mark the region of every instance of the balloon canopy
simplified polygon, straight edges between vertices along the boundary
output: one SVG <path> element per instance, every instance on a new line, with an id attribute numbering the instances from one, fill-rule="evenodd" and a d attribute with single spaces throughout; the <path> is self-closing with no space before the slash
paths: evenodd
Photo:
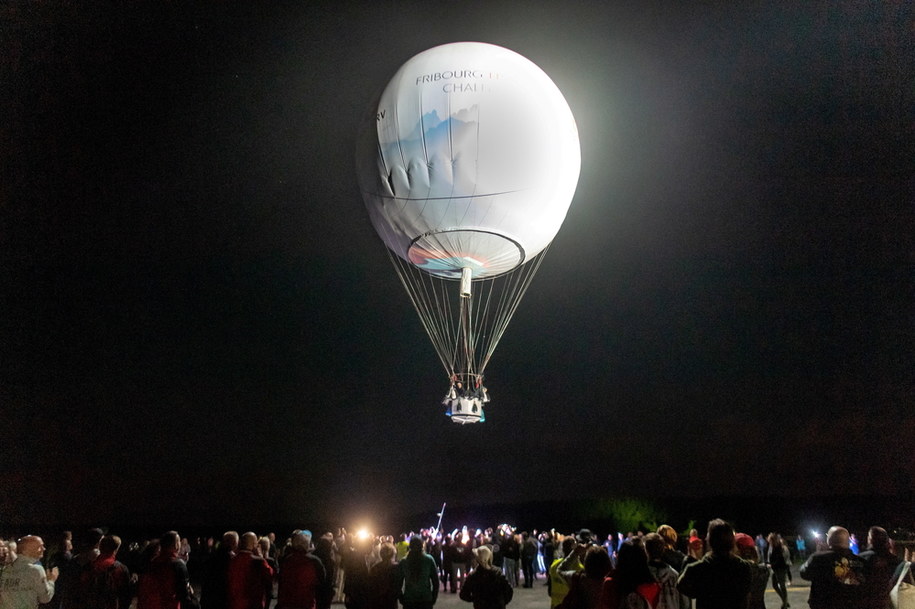
<path id="1" fill-rule="evenodd" d="M 473 42 L 445 44 L 422 52 L 405 63 L 390 80 L 359 139 L 357 158 L 358 179 L 373 225 L 389 249 L 404 260 L 430 274 L 446 278 L 457 278 L 468 268 L 473 279 L 491 278 L 519 266 L 544 250 L 556 234 L 568 210 L 579 176 L 580 152 L 575 122 L 565 99 L 550 78 L 532 62 L 517 53 L 495 45 Z"/>
<path id="2" fill-rule="evenodd" d="M 579 176 L 580 152 L 576 126 L 570 110 L 558 88 L 540 68 L 517 53 L 494 45 L 468 41 L 438 46 L 414 56 L 396 72 L 368 116 L 357 140 L 357 178 L 373 225 L 386 245 L 391 259 L 452 383 L 443 404 L 452 420 L 464 424 L 484 421 L 483 405 L 489 401 L 482 375 L 503 333 L 567 213 Z"/>

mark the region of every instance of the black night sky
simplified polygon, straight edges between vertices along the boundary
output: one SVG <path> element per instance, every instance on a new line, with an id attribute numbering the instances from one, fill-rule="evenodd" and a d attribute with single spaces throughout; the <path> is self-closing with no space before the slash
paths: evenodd
<path id="1" fill-rule="evenodd" d="M 907 2 L 414 2 L 10 2 L 0 9 L 0 423 L 0 528 L 21 523 L 354 521 L 436 511 L 443 501 L 459 506 L 612 496 L 806 498 L 832 495 L 911 496 L 915 473 L 915 21 Z M 489 42 L 512 49 L 539 64 L 562 90 L 579 124 L 582 176 L 567 218 L 486 373 L 493 404 L 483 425 L 454 426 L 438 404 L 448 381 L 367 217 L 355 179 L 354 136 L 374 97 L 404 60 L 434 45 L 463 40 Z"/>

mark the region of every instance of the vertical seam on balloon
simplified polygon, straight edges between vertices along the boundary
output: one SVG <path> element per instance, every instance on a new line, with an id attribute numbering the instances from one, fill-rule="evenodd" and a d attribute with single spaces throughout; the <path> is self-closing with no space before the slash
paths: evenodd
<path id="1" fill-rule="evenodd" d="M 481 106 L 477 105 L 477 135 L 476 139 L 477 151 L 477 158 L 479 158 L 480 134 L 481 130 L 480 107 Z M 489 205 L 479 220 L 479 225 L 485 225 L 485 220 L 493 206 L 495 201 L 495 197 L 488 197 Z M 476 189 L 478 181 L 478 176 L 475 177 L 474 184 L 474 196 L 476 193 Z M 501 226 L 501 221 L 498 225 Z"/>
<path id="2" fill-rule="evenodd" d="M 449 193 L 448 202 L 443 215 L 443 221 L 452 207 L 455 187 L 454 170 L 454 155 L 453 132 L 453 119 L 452 115 L 453 111 L 450 92 L 447 97 L 447 110 L 448 132 L 449 154 L 449 158 L 451 162 L 451 188 Z"/>
<path id="3" fill-rule="evenodd" d="M 425 132 L 425 125 L 424 121 L 425 113 L 422 94 L 419 90 L 417 94 L 419 98 L 420 120 L 420 132 L 423 150 L 423 156 L 427 172 L 428 173 L 429 158 Z M 430 183 L 431 185 L 431 178 Z"/>
<path id="4" fill-rule="evenodd" d="M 421 89 L 417 88 L 416 94 L 419 99 L 420 118 L 419 123 L 419 128 L 423 150 L 424 165 L 431 188 L 431 177 L 428 172 L 428 154 L 426 144 L 424 117 L 423 98 Z M 423 200 L 422 208 L 419 211 L 418 216 L 422 217 L 429 203 L 428 192 L 427 195 Z M 408 182 L 409 180 L 409 169 L 408 171 Z"/>
<path id="5" fill-rule="evenodd" d="M 402 166 L 406 174 L 407 165 L 403 149 L 399 119 L 399 105 L 395 102 L 394 110 L 395 133 L 397 138 L 398 150 L 401 158 Z M 401 212 L 407 205 L 407 200 L 404 200 L 401 208 Z M 397 198 L 397 193 L 395 192 L 395 198 Z M 404 198 L 408 199 L 409 197 Z"/>
<path id="6" fill-rule="evenodd" d="M 425 110 L 423 103 L 424 99 L 421 90 L 417 90 L 417 94 L 419 98 L 420 118 L 420 128 L 423 147 L 424 165 L 429 186 L 425 197 L 424 198 L 425 202 L 420 213 L 422 215 L 425 211 L 427 205 L 432 191 L 432 174 L 430 168 L 430 164 L 425 132 L 425 126 L 424 122 Z"/>
<path id="7" fill-rule="evenodd" d="M 477 123 L 475 143 L 476 143 L 476 152 L 475 156 L 477 165 L 478 167 L 481 125 L 480 108 L 480 104 L 474 104 L 477 112 Z M 470 197 L 470 202 L 466 208 L 460 223 L 462 227 L 471 207 L 475 204 L 478 181 L 476 178 L 473 184 L 473 188 Z"/>

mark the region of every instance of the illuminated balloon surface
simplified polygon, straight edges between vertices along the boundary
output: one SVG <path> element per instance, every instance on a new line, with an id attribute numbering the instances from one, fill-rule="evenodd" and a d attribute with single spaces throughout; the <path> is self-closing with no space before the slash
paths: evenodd
<path id="1" fill-rule="evenodd" d="M 443 278 L 459 278 L 463 269 L 469 269 L 474 280 L 500 275 L 526 262 L 546 248 L 557 233 L 573 197 L 580 169 L 580 149 L 575 121 L 564 98 L 550 78 L 531 61 L 508 49 L 484 43 L 464 42 L 438 46 L 414 56 L 397 71 L 381 95 L 373 118 L 360 135 L 357 154 L 358 179 L 373 225 L 391 252 L 428 273 Z"/>

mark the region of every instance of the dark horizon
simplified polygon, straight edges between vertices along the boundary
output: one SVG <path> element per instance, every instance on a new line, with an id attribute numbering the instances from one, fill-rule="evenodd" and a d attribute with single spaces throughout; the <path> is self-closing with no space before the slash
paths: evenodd
<path id="1" fill-rule="evenodd" d="M 877 498 L 860 494 L 801 498 L 761 496 L 639 498 L 635 497 L 597 497 L 580 501 L 549 500 L 519 504 L 488 503 L 469 505 L 446 505 L 442 525 L 443 533 L 464 526 L 483 529 L 507 523 L 522 531 L 553 529 L 562 534 L 570 534 L 584 527 L 604 536 L 612 532 L 651 531 L 661 524 L 670 524 L 682 533 L 693 527 L 703 532 L 709 520 L 720 517 L 733 524 L 738 531 L 753 534 L 775 531 L 789 537 L 800 535 L 811 538 L 813 530 L 823 534 L 831 525 L 841 525 L 865 539 L 868 527 L 876 525 L 886 528 L 897 542 L 915 542 L 915 524 L 906 505 L 911 503 L 911 495 Z M 307 528 L 318 534 L 343 528 L 352 533 L 364 528 L 375 534 L 397 535 L 436 527 L 440 505 L 409 513 L 374 512 L 372 516 L 327 518 L 305 510 L 298 519 L 234 519 L 224 514 L 209 522 L 192 515 L 174 513 L 173 518 L 139 512 L 112 518 L 102 518 L 89 521 L 39 522 L 4 522 L 0 528 L 0 537 L 31 530 L 50 536 L 65 530 L 80 531 L 95 527 L 135 540 L 155 537 L 165 530 L 177 530 L 184 536 L 217 536 L 226 530 L 252 530 L 262 534 L 269 532 L 285 535 L 296 529 Z"/>

